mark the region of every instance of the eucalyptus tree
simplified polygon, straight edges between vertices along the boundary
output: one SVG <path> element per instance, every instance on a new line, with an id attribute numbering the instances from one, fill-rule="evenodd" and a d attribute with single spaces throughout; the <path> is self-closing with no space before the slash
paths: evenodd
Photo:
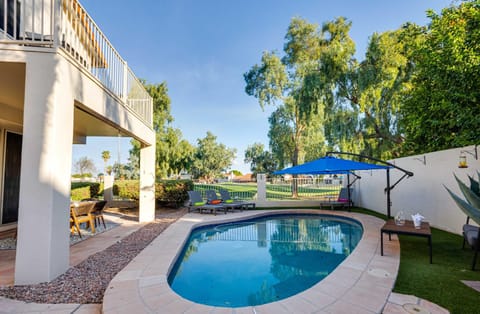
<path id="1" fill-rule="evenodd" d="M 217 142 L 217 137 L 208 131 L 205 137 L 197 140 L 198 144 L 194 153 L 191 170 L 195 178 L 203 178 L 209 182 L 213 182 L 213 180 L 227 170 L 232 164 L 236 154 L 236 150 L 232 148 L 228 148 L 223 144 Z"/>
<path id="2" fill-rule="evenodd" d="M 254 179 L 258 173 L 265 173 L 269 174 L 278 169 L 277 163 L 274 157 L 270 151 L 266 150 L 263 144 L 259 143 L 255 143 L 248 146 L 245 151 L 245 155 L 244 162 L 250 164 L 250 169 L 252 172 Z"/>
<path id="3" fill-rule="evenodd" d="M 459 5 L 447 7 L 440 14 L 430 11 L 426 14 L 431 20 L 413 54 L 413 59 L 416 65 L 416 69 L 412 84 L 413 88 L 402 109 L 406 140 L 405 154 L 421 153 L 478 143 L 478 129 L 480 122 L 480 1 L 462 1 Z"/>
<path id="4" fill-rule="evenodd" d="M 336 149 L 360 153 L 382 158 L 389 158 L 399 155 L 404 138 L 399 123 L 399 112 L 405 96 L 411 88 L 410 84 L 413 66 L 409 59 L 409 48 L 408 44 L 417 29 L 415 25 L 409 24 L 398 30 L 374 34 L 370 37 L 364 61 L 359 62 L 354 58 L 355 50 L 355 45 L 349 34 L 351 23 L 341 18 L 334 21 L 328 22 L 323 25 L 324 39 L 317 73 L 313 71 L 309 78 L 310 89 L 319 89 L 318 94 L 324 99 L 325 107 L 326 125 L 325 129 L 327 142 Z"/>
<path id="5" fill-rule="evenodd" d="M 269 118 L 270 128 L 269 135 L 272 152 L 282 165 L 289 163 L 296 165 L 300 162 L 305 153 L 303 143 L 307 134 L 311 134 L 315 131 L 323 135 L 322 123 L 323 123 L 322 115 L 318 113 L 322 105 L 318 97 L 310 97 L 311 91 L 305 88 L 305 80 L 311 71 L 314 71 L 320 55 L 320 48 L 321 36 L 316 25 L 312 24 L 301 18 L 293 18 L 288 28 L 285 40 L 284 51 L 285 55 L 281 58 L 276 52 L 263 52 L 260 65 L 254 65 L 244 76 L 246 83 L 246 93 L 257 98 L 262 109 L 269 104 L 277 107 Z M 316 125 L 311 127 L 312 116 L 315 116 Z M 318 145 L 323 145 L 321 139 Z M 322 139 L 322 135 L 316 138 Z"/>

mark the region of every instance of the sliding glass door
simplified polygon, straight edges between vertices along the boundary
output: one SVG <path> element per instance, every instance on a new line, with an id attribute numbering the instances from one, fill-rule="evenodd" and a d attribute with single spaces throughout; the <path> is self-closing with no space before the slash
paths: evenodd
<path id="1" fill-rule="evenodd" d="M 19 193 L 20 182 L 21 162 L 22 140 L 22 135 L 7 131 L 5 137 L 5 154 L 3 171 L 4 175 L 3 180 L 3 191 L 2 214 L 0 223 L 4 224 L 18 221 Z"/>

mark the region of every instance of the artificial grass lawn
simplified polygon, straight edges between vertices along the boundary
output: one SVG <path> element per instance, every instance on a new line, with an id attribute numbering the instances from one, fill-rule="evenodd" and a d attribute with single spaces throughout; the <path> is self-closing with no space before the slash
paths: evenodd
<path id="1" fill-rule="evenodd" d="M 462 249 L 463 237 L 458 235 L 432 228 L 433 264 L 429 263 L 428 243 L 425 238 L 403 235 L 399 236 L 401 252 L 400 267 L 395 286 L 393 291 L 404 294 L 410 294 L 433 302 L 447 309 L 452 313 L 480 313 L 480 293 L 462 283 L 461 280 L 480 281 L 480 257 L 477 261 L 476 271 L 471 271 L 471 265 L 473 253 L 470 248 Z M 352 211 L 373 215 L 385 219 L 385 215 L 363 209 L 356 209 Z"/>
<path id="2" fill-rule="evenodd" d="M 463 284 L 460 280 L 471 280 L 480 281 L 480 265 L 477 261 L 476 271 L 471 271 L 471 265 L 473 253 L 470 248 L 462 249 L 463 237 L 433 228 L 432 229 L 433 264 L 429 264 L 428 248 L 426 240 L 418 237 L 400 236 L 401 258 L 400 267 L 394 291 L 406 294 L 412 294 L 438 304 L 454 313 L 480 313 L 480 293 Z"/>

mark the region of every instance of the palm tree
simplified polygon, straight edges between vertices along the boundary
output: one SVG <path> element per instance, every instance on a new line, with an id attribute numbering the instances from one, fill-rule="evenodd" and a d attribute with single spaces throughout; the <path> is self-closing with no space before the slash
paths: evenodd
<path id="1" fill-rule="evenodd" d="M 110 152 L 108 151 L 103 151 L 102 154 L 102 159 L 103 159 L 105 164 L 104 165 L 104 172 L 106 175 L 107 171 L 107 163 L 111 156 L 110 157 Z"/>

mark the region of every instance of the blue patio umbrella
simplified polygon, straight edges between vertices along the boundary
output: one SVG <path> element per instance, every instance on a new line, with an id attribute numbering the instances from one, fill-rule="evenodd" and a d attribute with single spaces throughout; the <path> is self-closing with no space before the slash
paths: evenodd
<path id="1" fill-rule="evenodd" d="M 324 174 L 343 174 L 352 173 L 356 170 L 386 170 L 387 176 L 387 186 L 385 189 L 387 196 L 387 217 L 390 217 L 391 205 L 390 192 L 395 186 L 398 183 L 405 177 L 413 176 L 413 173 L 387 162 L 368 156 L 360 155 L 352 153 L 340 152 L 328 152 L 326 156 L 304 164 L 295 166 L 274 172 L 273 174 L 281 175 L 284 174 L 290 174 L 294 175 L 301 174 L 315 174 L 319 175 Z M 386 165 L 381 165 L 355 161 L 338 158 L 329 155 L 332 154 L 341 154 L 359 157 L 383 163 Z M 395 168 L 405 173 L 392 187 L 390 184 L 390 175 L 389 173 L 391 168 Z M 350 182 L 348 181 L 348 187 L 351 186 Z M 348 195 L 350 193 L 350 189 L 348 188 Z M 347 196 L 350 200 L 350 195 Z M 349 178 L 347 175 L 347 181 Z"/>
<path id="2" fill-rule="evenodd" d="M 337 158 L 332 156 L 326 156 L 306 163 L 281 170 L 274 172 L 274 174 L 342 174 L 349 173 L 356 170 L 384 170 L 390 168 L 389 166 L 380 165 Z"/>

